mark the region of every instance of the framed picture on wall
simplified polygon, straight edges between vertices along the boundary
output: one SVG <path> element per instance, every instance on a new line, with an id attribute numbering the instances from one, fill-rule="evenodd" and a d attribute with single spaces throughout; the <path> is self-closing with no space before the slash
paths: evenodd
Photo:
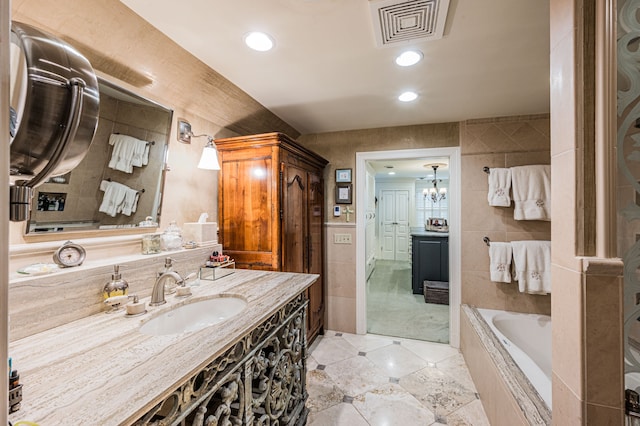
<path id="1" fill-rule="evenodd" d="M 335 191 L 335 204 L 352 204 L 352 184 L 348 183 L 337 183 Z"/>
<path id="2" fill-rule="evenodd" d="M 351 183 L 352 179 L 351 177 L 352 171 L 352 169 L 348 168 L 350 169 L 336 169 L 336 183 Z"/>

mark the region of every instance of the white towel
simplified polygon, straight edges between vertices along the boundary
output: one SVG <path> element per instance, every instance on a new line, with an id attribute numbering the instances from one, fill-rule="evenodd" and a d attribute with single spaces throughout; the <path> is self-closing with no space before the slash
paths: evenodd
<path id="1" fill-rule="evenodd" d="M 505 207 L 509 207 L 511 203 L 510 193 L 511 185 L 511 170 L 507 168 L 491 168 L 489 171 L 488 182 L 489 186 L 488 197 L 489 206 Z"/>
<path id="2" fill-rule="evenodd" d="M 550 179 L 550 165 L 534 165 L 530 166 L 511 167 L 511 174 L 513 198 L 515 206 L 514 213 L 515 220 L 540 220 L 549 221 L 551 212 L 550 205 L 551 200 Z"/>
<path id="3" fill-rule="evenodd" d="M 513 252 L 513 260 L 515 268 L 515 273 L 514 278 L 518 281 L 520 292 L 524 292 L 532 294 L 547 294 L 551 292 L 551 275 L 550 271 L 551 255 L 551 246 L 550 241 L 511 241 Z"/>
<path id="4" fill-rule="evenodd" d="M 489 250 L 490 260 L 490 277 L 492 282 L 500 282 L 511 283 L 511 270 L 512 248 L 511 243 L 499 242 L 491 242 Z"/>
<path id="5" fill-rule="evenodd" d="M 136 211 L 139 194 L 136 190 L 132 189 L 125 185 L 115 182 L 103 180 L 100 185 L 100 189 L 105 192 L 99 211 L 114 217 L 119 213 L 129 216 Z"/>
<path id="6" fill-rule="evenodd" d="M 149 148 L 147 142 L 130 136 L 118 134 L 112 134 L 109 139 L 109 144 L 114 146 L 110 161 L 108 165 L 110 168 L 128 173 L 132 173 L 134 165 L 140 167 L 148 163 Z"/>

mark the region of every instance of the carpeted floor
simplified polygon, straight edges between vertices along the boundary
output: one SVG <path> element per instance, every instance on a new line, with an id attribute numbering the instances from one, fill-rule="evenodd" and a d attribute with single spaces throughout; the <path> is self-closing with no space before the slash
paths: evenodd
<path id="1" fill-rule="evenodd" d="M 411 263 L 407 261 L 399 261 L 377 260 L 375 269 L 367 283 L 367 329 L 368 333 L 445 343 L 449 343 L 449 306 L 445 305 L 424 303 L 424 295 L 413 295 L 411 288 Z"/>

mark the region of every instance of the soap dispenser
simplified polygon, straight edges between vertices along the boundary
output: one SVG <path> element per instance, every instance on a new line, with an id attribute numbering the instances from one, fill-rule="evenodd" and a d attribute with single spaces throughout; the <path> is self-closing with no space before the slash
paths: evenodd
<path id="1" fill-rule="evenodd" d="M 169 257 L 165 258 L 165 263 L 162 271 L 158 273 L 158 278 L 164 274 L 169 272 L 173 272 L 173 259 Z M 175 281 L 171 280 L 167 280 L 165 283 L 165 294 L 172 294 L 176 292 L 177 285 Z"/>
<path id="2" fill-rule="evenodd" d="M 106 301 L 109 297 L 120 296 L 126 296 L 128 292 L 128 288 L 129 286 L 127 282 L 121 278 L 121 275 L 119 271 L 120 265 L 114 265 L 114 270 L 112 276 L 111 281 L 106 284 L 103 289 L 103 297 Z"/>

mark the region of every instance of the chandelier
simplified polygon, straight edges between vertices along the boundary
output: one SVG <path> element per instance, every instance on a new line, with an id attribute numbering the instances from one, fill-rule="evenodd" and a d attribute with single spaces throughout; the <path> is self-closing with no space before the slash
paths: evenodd
<path id="1" fill-rule="evenodd" d="M 438 164 L 430 165 L 433 169 L 434 173 L 434 178 L 432 181 L 433 187 L 429 188 L 425 188 L 423 191 L 423 195 L 425 200 L 429 197 L 433 203 L 437 203 L 441 200 L 446 199 L 446 188 L 442 187 L 438 188 L 437 184 L 443 180 L 437 180 L 437 170 L 439 166 Z"/>

